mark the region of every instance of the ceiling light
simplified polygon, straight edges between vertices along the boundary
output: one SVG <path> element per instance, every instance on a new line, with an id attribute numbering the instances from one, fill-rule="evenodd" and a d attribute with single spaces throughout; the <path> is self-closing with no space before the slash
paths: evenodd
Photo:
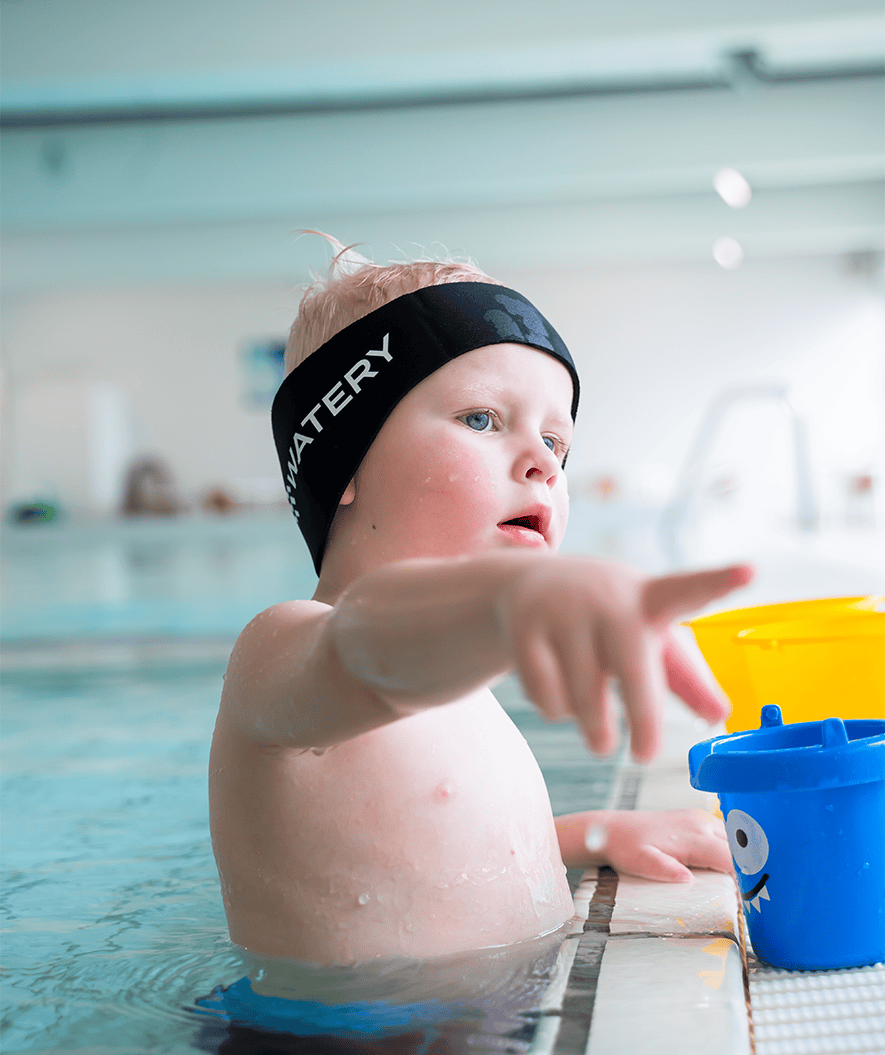
<path id="1" fill-rule="evenodd" d="M 741 173 L 732 168 L 722 168 L 715 173 L 713 180 L 714 188 L 724 201 L 733 208 L 743 208 L 750 202 L 752 195 L 752 190 L 749 183 Z"/>
<path id="2" fill-rule="evenodd" d="M 712 248 L 713 257 L 720 266 L 727 270 L 734 270 L 740 266 L 744 258 L 744 252 L 737 240 L 729 236 L 722 236 L 715 241 Z"/>

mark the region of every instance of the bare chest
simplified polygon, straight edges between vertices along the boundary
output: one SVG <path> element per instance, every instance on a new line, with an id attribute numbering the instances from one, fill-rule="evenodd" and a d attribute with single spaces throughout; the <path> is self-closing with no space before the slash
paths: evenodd
<path id="1" fill-rule="evenodd" d="M 370 950 L 379 937 L 385 949 L 424 955 L 434 942 L 442 942 L 438 951 L 519 940 L 560 924 L 570 905 L 544 781 L 526 742 L 490 695 L 421 713 L 318 754 L 281 752 L 254 761 L 250 781 L 243 783 L 244 765 L 234 766 L 231 786 L 214 791 L 213 818 L 220 815 L 220 802 L 230 798 L 224 822 L 213 820 L 213 836 L 223 884 L 276 903 L 275 917 L 294 917 L 305 944 L 294 954 L 310 956 L 310 948 L 336 946 L 335 932 L 347 928 L 347 947 Z M 252 909 L 228 905 L 228 914 L 250 915 Z"/>

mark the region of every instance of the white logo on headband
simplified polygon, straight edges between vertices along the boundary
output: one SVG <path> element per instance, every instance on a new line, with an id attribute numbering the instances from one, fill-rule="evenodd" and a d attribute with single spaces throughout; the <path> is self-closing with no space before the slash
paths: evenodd
<path id="1" fill-rule="evenodd" d="M 297 476 L 303 451 L 323 432 L 324 419 L 328 424 L 328 416 L 336 417 L 362 390 L 361 383 L 367 379 L 377 376 L 377 370 L 373 370 L 369 358 L 361 358 L 346 371 L 342 379 L 334 384 L 331 388 L 304 418 L 300 426 L 305 429 L 305 433 L 295 432 L 289 447 L 286 478 L 286 490 L 289 503 L 296 518 L 300 517 L 296 502 Z M 392 357 L 388 351 L 389 333 L 384 335 L 381 349 L 369 350 L 366 355 L 390 362 Z M 352 393 L 343 388 L 345 383 L 352 389 Z"/>

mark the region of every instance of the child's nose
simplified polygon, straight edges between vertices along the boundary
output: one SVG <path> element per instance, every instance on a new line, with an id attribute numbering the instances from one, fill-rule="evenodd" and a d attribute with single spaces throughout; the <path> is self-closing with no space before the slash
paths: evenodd
<path id="1" fill-rule="evenodd" d="M 516 474 L 530 480 L 543 479 L 550 488 L 555 484 L 562 470 L 562 467 L 555 453 L 544 443 L 540 441 L 538 445 L 527 451 Z"/>

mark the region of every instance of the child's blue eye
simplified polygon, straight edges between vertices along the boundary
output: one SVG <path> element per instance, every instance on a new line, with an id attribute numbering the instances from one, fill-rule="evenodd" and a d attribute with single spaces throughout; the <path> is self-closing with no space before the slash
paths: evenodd
<path id="1" fill-rule="evenodd" d="M 464 416 L 461 420 L 470 428 L 476 431 L 482 432 L 489 431 L 492 425 L 492 417 L 489 412 L 481 411 L 472 412 Z"/>
<path id="2" fill-rule="evenodd" d="M 554 436 L 543 436 L 542 439 L 546 446 L 559 457 L 561 465 L 564 469 L 569 451 L 568 447 L 558 438 Z"/>

